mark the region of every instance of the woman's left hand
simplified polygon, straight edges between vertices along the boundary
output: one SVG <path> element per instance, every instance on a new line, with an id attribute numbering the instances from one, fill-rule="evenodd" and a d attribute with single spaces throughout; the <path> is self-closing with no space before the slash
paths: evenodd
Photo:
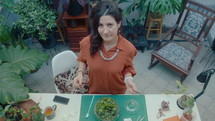
<path id="1" fill-rule="evenodd" d="M 125 82 L 127 89 L 128 93 L 135 94 L 136 94 L 137 88 L 135 83 L 134 83 L 132 78 L 130 78 L 125 81 Z"/>

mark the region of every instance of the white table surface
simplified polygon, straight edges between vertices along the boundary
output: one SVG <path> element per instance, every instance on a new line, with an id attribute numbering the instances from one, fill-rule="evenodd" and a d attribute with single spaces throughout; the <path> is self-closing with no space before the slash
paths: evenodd
<path id="1" fill-rule="evenodd" d="M 51 120 L 46 119 L 45 121 L 79 121 L 80 110 L 81 104 L 81 94 L 65 94 L 47 93 L 29 93 L 30 97 L 30 99 L 34 100 L 37 104 L 38 102 L 40 106 L 43 110 L 46 106 L 51 106 L 55 104 L 57 105 L 57 108 L 55 112 L 56 114 L 55 118 Z M 148 121 L 163 121 L 163 119 L 178 115 L 180 117 L 182 114 L 183 110 L 182 110 L 177 106 L 176 101 L 181 95 L 174 95 L 156 94 L 147 94 L 145 95 L 148 118 Z M 156 116 L 157 112 L 158 114 L 158 110 L 161 106 L 161 103 L 164 99 L 164 101 L 168 101 L 170 102 L 169 107 L 170 107 L 170 111 L 164 111 L 165 116 L 163 116 L 158 119 Z M 53 99 L 55 95 L 57 95 L 69 98 L 70 100 L 68 104 L 66 105 L 58 103 L 53 102 Z M 198 110 L 196 104 L 195 105 L 193 109 L 195 113 L 194 120 L 192 121 L 201 121 Z M 135 120 L 133 119 L 133 121 L 137 121 Z"/>

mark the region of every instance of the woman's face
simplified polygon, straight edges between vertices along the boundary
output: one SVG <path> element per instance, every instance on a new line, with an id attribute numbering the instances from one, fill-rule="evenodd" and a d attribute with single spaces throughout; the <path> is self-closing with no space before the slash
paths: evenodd
<path id="1" fill-rule="evenodd" d="M 99 24 L 98 31 L 100 35 L 104 41 L 104 42 L 108 42 L 115 41 L 119 38 L 117 36 L 118 33 L 118 29 L 120 28 L 121 23 L 120 21 L 117 25 L 117 23 L 113 17 L 109 15 L 104 15 L 106 16 L 101 16 L 99 22 Z"/>

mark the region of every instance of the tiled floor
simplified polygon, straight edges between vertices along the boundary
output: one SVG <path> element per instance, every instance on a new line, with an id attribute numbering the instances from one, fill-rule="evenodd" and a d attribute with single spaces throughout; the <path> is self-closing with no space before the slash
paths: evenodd
<path id="1" fill-rule="evenodd" d="M 144 94 L 158 94 L 163 93 L 165 89 L 170 90 L 178 90 L 175 81 L 180 79 L 179 75 L 169 69 L 161 64 L 159 64 L 153 68 L 149 70 L 147 68 L 149 64 L 150 60 L 150 54 L 151 50 L 147 50 L 143 53 L 140 52 L 142 51 L 138 51 L 138 53 L 134 61 L 134 65 L 137 72 L 137 74 L 134 78 L 135 82 L 138 86 L 138 90 Z M 38 72 L 32 74 L 28 74 L 24 76 L 25 77 L 27 86 L 32 89 L 41 93 L 56 93 L 54 86 L 54 81 L 53 83 L 52 74 L 51 59 L 50 57 L 48 64 L 48 66 L 45 62 Z M 211 79 L 207 88 L 205 92 L 202 96 L 197 99 L 197 104 L 202 121 L 214 121 L 215 117 L 215 95 L 214 91 L 215 83 L 215 73 L 211 78 Z M 200 54 L 199 55 L 193 66 L 192 70 L 190 74 L 184 82 L 184 85 L 189 89 L 185 92 L 187 93 L 191 93 L 194 95 L 198 94 L 202 89 L 202 85 L 201 85 L 197 82 L 196 77 L 203 69 L 208 58 L 208 57 L 200 63 L 199 62 L 200 58 L 203 56 L 206 51 L 207 48 L 203 47 Z M 60 43 L 61 49 L 62 51 L 65 50 L 69 49 L 68 45 L 65 46 Z M 36 44 L 35 43 L 33 47 L 40 48 L 40 45 Z M 212 67 L 215 68 L 215 64 L 213 64 Z M 213 55 L 213 59 L 215 59 L 215 56 Z M 52 52 L 54 52 L 53 49 Z"/>

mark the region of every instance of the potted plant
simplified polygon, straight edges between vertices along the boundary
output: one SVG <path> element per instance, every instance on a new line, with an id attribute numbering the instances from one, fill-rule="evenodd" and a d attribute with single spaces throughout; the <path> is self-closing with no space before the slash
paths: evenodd
<path id="1" fill-rule="evenodd" d="M 39 0 L 20 0 L 16 2 L 14 1 L 16 0 L 2 0 L 1 4 L 0 2 L 0 6 L 1 6 L 18 15 L 19 15 L 19 19 L 15 22 L 14 23 L 14 28 L 18 28 L 21 37 L 25 36 L 23 35 L 28 35 L 34 38 L 38 39 L 41 44 L 50 44 L 47 42 L 45 43 L 44 41 L 48 40 L 47 41 L 56 43 L 57 40 L 56 35 L 52 34 L 55 33 L 56 23 L 56 19 L 57 15 L 54 10 L 45 3 L 45 1 Z M 56 36 L 54 38 L 54 40 L 49 40 L 52 35 Z M 45 48 L 46 48 L 46 45 L 41 45 Z"/>
<path id="2" fill-rule="evenodd" d="M 145 36 L 144 29 L 144 28 L 147 28 L 143 26 L 146 26 L 147 18 L 150 12 L 150 15 L 156 15 L 156 17 L 160 16 L 161 18 L 163 15 L 172 14 L 176 14 L 176 11 L 181 12 L 182 10 L 182 0 L 135 0 L 131 1 L 127 0 L 118 0 L 121 2 L 128 2 L 132 3 L 130 4 L 125 8 L 124 13 L 124 14 L 126 18 L 127 25 L 129 26 L 129 29 L 126 28 L 124 34 L 125 37 L 129 39 L 134 45 L 135 47 L 139 47 L 139 45 L 141 45 L 143 49 L 148 46 L 148 44 L 145 38 L 146 34 Z M 138 17 L 135 16 L 133 19 L 130 15 L 131 13 L 132 15 L 134 11 L 137 11 Z M 129 30 L 129 32 L 126 31 Z"/>
<path id="3" fill-rule="evenodd" d="M 44 121 L 45 120 L 45 116 L 43 112 L 42 114 L 42 109 L 40 108 L 38 104 L 35 106 L 34 106 L 30 109 L 30 113 L 32 120 L 33 121 Z"/>
<path id="4" fill-rule="evenodd" d="M 13 33 L 13 28 L 9 25 L 5 23 L 3 25 L 3 17 L 4 16 L 0 15 L 0 40 L 1 44 L 8 46 L 11 45 L 15 46 L 16 45 L 20 44 L 21 46 L 25 46 L 24 41 L 22 39 L 16 38 L 15 37 Z"/>
<path id="5" fill-rule="evenodd" d="M 4 120 L 15 121 L 43 121 L 45 120 L 45 116 L 42 111 L 43 110 L 39 107 L 39 103 L 36 104 L 33 100 L 29 99 L 28 100 L 17 103 L 10 105 L 6 105 L 4 109 L 3 109 L 0 104 L 0 121 Z"/>
<path id="6" fill-rule="evenodd" d="M 159 16 L 170 14 L 176 14 L 176 11 L 181 12 L 182 10 L 182 0 L 135 0 L 126 8 L 124 13 L 126 17 L 127 16 L 134 11 L 137 10 L 139 14 L 139 17 L 135 19 L 132 23 L 134 25 L 139 24 L 137 23 L 141 22 L 147 18 L 148 13 L 157 14 Z"/>
<path id="7" fill-rule="evenodd" d="M 50 37 L 51 33 L 53 33 L 55 32 L 56 24 L 56 19 L 57 15 L 53 9 L 47 6 L 45 2 L 40 0 L 20 0 L 17 2 L 12 1 L 14 0 L 9 0 L 10 1 L 11 5 L 13 2 L 13 6 L 7 6 L 7 10 L 8 9 L 16 14 L 20 16 L 20 18 L 14 23 L 15 27 L 21 29 L 20 33 L 23 35 L 25 34 L 29 35 L 34 38 L 36 38 L 41 41 L 45 41 Z M 6 7 L 8 0 L 5 0 L 0 4 L 4 4 L 2 5 Z M 54 40 L 55 41 L 58 39 Z"/>
<path id="8" fill-rule="evenodd" d="M 28 117 L 28 116 L 26 112 L 24 112 L 26 111 L 22 109 L 19 105 L 13 104 L 11 105 L 7 105 L 1 113 L 1 117 L 4 119 L 7 119 L 11 121 L 21 121 L 26 120 L 24 119 Z"/>
<path id="9" fill-rule="evenodd" d="M 84 4 L 81 4 L 78 2 L 82 0 L 69 0 L 69 4 L 68 8 L 67 13 L 72 16 L 78 16 L 83 12 L 84 8 Z"/>

